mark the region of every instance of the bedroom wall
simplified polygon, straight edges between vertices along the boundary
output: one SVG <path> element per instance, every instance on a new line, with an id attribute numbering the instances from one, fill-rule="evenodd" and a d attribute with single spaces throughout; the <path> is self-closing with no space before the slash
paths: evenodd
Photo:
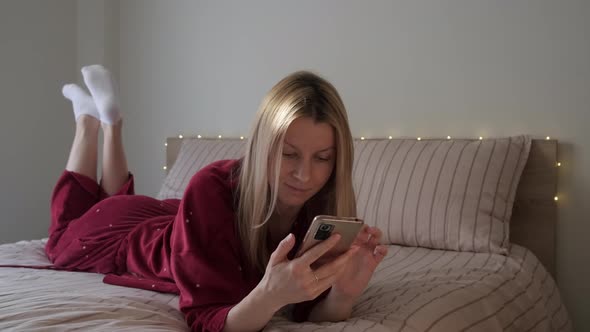
<path id="1" fill-rule="evenodd" d="M 73 117 L 70 104 L 61 96 L 62 84 L 75 80 L 74 65 L 76 58 L 76 6 L 74 0 L 47 1 L 23 0 L 0 0 L 0 100 L 2 104 L 0 112 L 0 153 L 1 157 L 0 174 L 0 210 L 2 214 L 2 230 L 0 234 L 0 243 L 45 237 L 49 224 L 49 206 L 51 191 L 64 166 L 73 133 Z"/>
<path id="2" fill-rule="evenodd" d="M 590 135 L 586 127 L 590 122 L 590 3 L 583 1 L 524 0 L 520 1 L 363 1 L 343 0 L 312 1 L 179 1 L 171 2 L 128 0 L 120 3 L 120 69 L 128 153 L 139 193 L 155 195 L 163 179 L 164 141 L 168 135 L 189 134 L 238 136 L 247 135 L 253 116 L 264 93 L 285 74 L 298 69 L 315 70 L 331 80 L 339 90 L 348 108 L 353 131 L 356 136 L 424 136 L 487 137 L 527 133 L 542 137 L 549 135 L 560 141 L 560 219 L 558 227 L 558 279 L 567 306 L 579 331 L 590 330 L 590 258 L 587 243 L 590 187 Z"/>

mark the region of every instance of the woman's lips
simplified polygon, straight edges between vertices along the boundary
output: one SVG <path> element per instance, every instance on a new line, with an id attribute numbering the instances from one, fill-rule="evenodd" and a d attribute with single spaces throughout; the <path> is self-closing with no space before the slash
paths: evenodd
<path id="1" fill-rule="evenodd" d="M 296 187 L 288 184 L 284 184 L 290 189 L 298 193 L 305 193 L 309 191 L 309 189 L 301 188 Z"/>

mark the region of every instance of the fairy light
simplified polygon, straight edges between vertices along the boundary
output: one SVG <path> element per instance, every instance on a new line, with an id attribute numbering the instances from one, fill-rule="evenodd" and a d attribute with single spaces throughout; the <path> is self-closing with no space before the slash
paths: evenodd
<path id="1" fill-rule="evenodd" d="M 197 135 L 198 140 L 199 139 L 203 137 L 201 135 Z"/>
<path id="2" fill-rule="evenodd" d="M 549 135 L 548 137 L 547 135 L 546 140 L 550 140 L 551 139 Z"/>
<path id="3" fill-rule="evenodd" d="M 218 138 L 221 139 L 222 137 L 222 135 L 218 135 Z"/>
<path id="4" fill-rule="evenodd" d="M 365 137 L 362 137 L 359 139 L 364 140 L 365 140 Z"/>
<path id="5" fill-rule="evenodd" d="M 561 162 L 557 162 L 556 166 L 557 164 L 557 167 L 559 167 L 561 166 Z"/>
<path id="6" fill-rule="evenodd" d="M 178 137 L 179 139 L 183 139 L 183 135 L 181 133 Z"/>
<path id="7" fill-rule="evenodd" d="M 420 141 L 423 139 L 421 137 L 417 137 L 417 140 Z"/>
<path id="8" fill-rule="evenodd" d="M 243 140 L 244 138 L 244 136 L 240 136 L 240 140 Z"/>
<path id="9" fill-rule="evenodd" d="M 447 136 L 447 139 L 450 140 L 451 138 L 451 136 Z"/>
<path id="10" fill-rule="evenodd" d="M 394 138 L 391 136 L 389 136 L 388 139 L 390 139 L 390 140 Z"/>
<path id="11" fill-rule="evenodd" d="M 163 170 L 167 170 L 167 166 L 163 166 Z"/>
<path id="12" fill-rule="evenodd" d="M 481 136 L 480 135 L 479 140 L 483 140 L 483 137 Z"/>
<path id="13" fill-rule="evenodd" d="M 164 144 L 164 146 L 166 146 L 167 148 L 168 145 L 166 141 Z"/>
<path id="14" fill-rule="evenodd" d="M 556 195 L 554 198 L 554 201 L 558 201 L 559 199 L 558 195 L 557 197 Z"/>

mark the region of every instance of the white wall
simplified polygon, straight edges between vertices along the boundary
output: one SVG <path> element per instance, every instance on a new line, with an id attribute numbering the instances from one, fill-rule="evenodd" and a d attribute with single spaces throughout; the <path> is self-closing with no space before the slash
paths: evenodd
<path id="1" fill-rule="evenodd" d="M 76 43 L 76 8 L 74 0 L 46 1 L 22 0 L 2 0 L 0 4 L 0 125 L 0 210 L 2 214 L 2 230 L 0 234 L 0 243 L 18 240 L 46 237 L 49 224 L 49 206 L 51 191 L 65 164 L 73 133 L 74 120 L 70 104 L 60 96 L 63 83 L 75 81 Z"/>
<path id="2" fill-rule="evenodd" d="M 119 67 L 119 5 L 117 0 L 77 0 L 77 11 L 76 15 L 77 21 L 76 37 L 77 41 L 77 50 L 76 67 L 79 83 L 83 85 L 83 80 L 79 71 L 80 67 L 95 64 L 101 64 L 105 66 L 118 77 Z"/>
<path id="3" fill-rule="evenodd" d="M 590 7 L 588 2 L 571 0 L 473 1 L 395 1 L 313 0 L 287 1 L 262 0 L 240 1 L 162 1 L 130 0 L 120 3 L 120 70 L 128 154 L 139 193 L 155 195 L 163 178 L 164 138 L 180 133 L 237 136 L 247 134 L 252 118 L 263 95 L 273 84 L 289 72 L 299 69 L 313 69 L 332 81 L 341 93 L 348 109 L 355 136 L 453 136 L 458 137 L 497 136 L 526 133 L 542 137 L 549 135 L 560 140 L 562 166 L 560 173 L 561 218 L 558 227 L 558 282 L 579 331 L 590 330 L 590 259 L 587 241 L 590 229 L 589 217 L 590 177 L 590 136 L 587 130 L 590 118 Z"/>

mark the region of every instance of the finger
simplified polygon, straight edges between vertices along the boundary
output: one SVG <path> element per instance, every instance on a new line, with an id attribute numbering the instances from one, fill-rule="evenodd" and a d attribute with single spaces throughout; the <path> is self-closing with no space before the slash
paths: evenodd
<path id="1" fill-rule="evenodd" d="M 371 227 L 365 224 L 361 229 L 361 230 L 358 235 L 359 239 L 363 242 L 366 242 L 370 235 L 370 229 Z"/>
<path id="2" fill-rule="evenodd" d="M 285 237 L 279 244 L 273 253 L 271 254 L 268 265 L 272 267 L 281 262 L 285 261 L 289 252 L 290 252 L 293 247 L 295 243 L 295 236 L 291 233 Z"/>
<path id="3" fill-rule="evenodd" d="M 370 235 L 365 243 L 371 246 L 372 246 L 376 245 L 380 243 L 382 237 L 382 233 L 380 229 L 376 227 L 371 227 L 368 231 Z"/>
<path id="4" fill-rule="evenodd" d="M 328 239 L 321 242 L 310 249 L 303 254 L 300 258 L 303 263 L 310 265 L 317 260 L 328 251 L 337 244 L 341 237 L 339 234 L 333 234 Z"/>
<path id="5" fill-rule="evenodd" d="M 341 268 L 342 268 L 346 265 L 353 255 L 357 253 L 360 248 L 356 246 L 354 246 L 345 253 L 342 254 L 332 261 L 322 266 L 313 272 L 319 277 L 317 278 L 322 279 L 334 274 Z"/>
<path id="6" fill-rule="evenodd" d="M 379 228 L 375 227 L 372 227 L 370 231 L 371 233 L 371 237 L 380 240 L 382 237 L 382 232 Z"/>
<path id="7" fill-rule="evenodd" d="M 377 262 L 378 263 L 380 263 L 384 258 L 387 255 L 388 249 L 386 246 L 380 245 L 374 249 L 373 254 L 374 255 Z"/>
<path id="8" fill-rule="evenodd" d="M 343 271 L 344 271 L 345 265 L 342 265 L 330 275 L 324 278 L 320 279 L 319 279 L 317 287 L 322 291 L 320 293 L 324 291 L 330 287 L 336 282 L 338 278 L 340 278 Z"/>
<path id="9" fill-rule="evenodd" d="M 369 241 L 366 243 L 370 246 L 368 247 L 374 247 L 380 244 L 380 239 L 375 237 L 371 237 Z"/>

